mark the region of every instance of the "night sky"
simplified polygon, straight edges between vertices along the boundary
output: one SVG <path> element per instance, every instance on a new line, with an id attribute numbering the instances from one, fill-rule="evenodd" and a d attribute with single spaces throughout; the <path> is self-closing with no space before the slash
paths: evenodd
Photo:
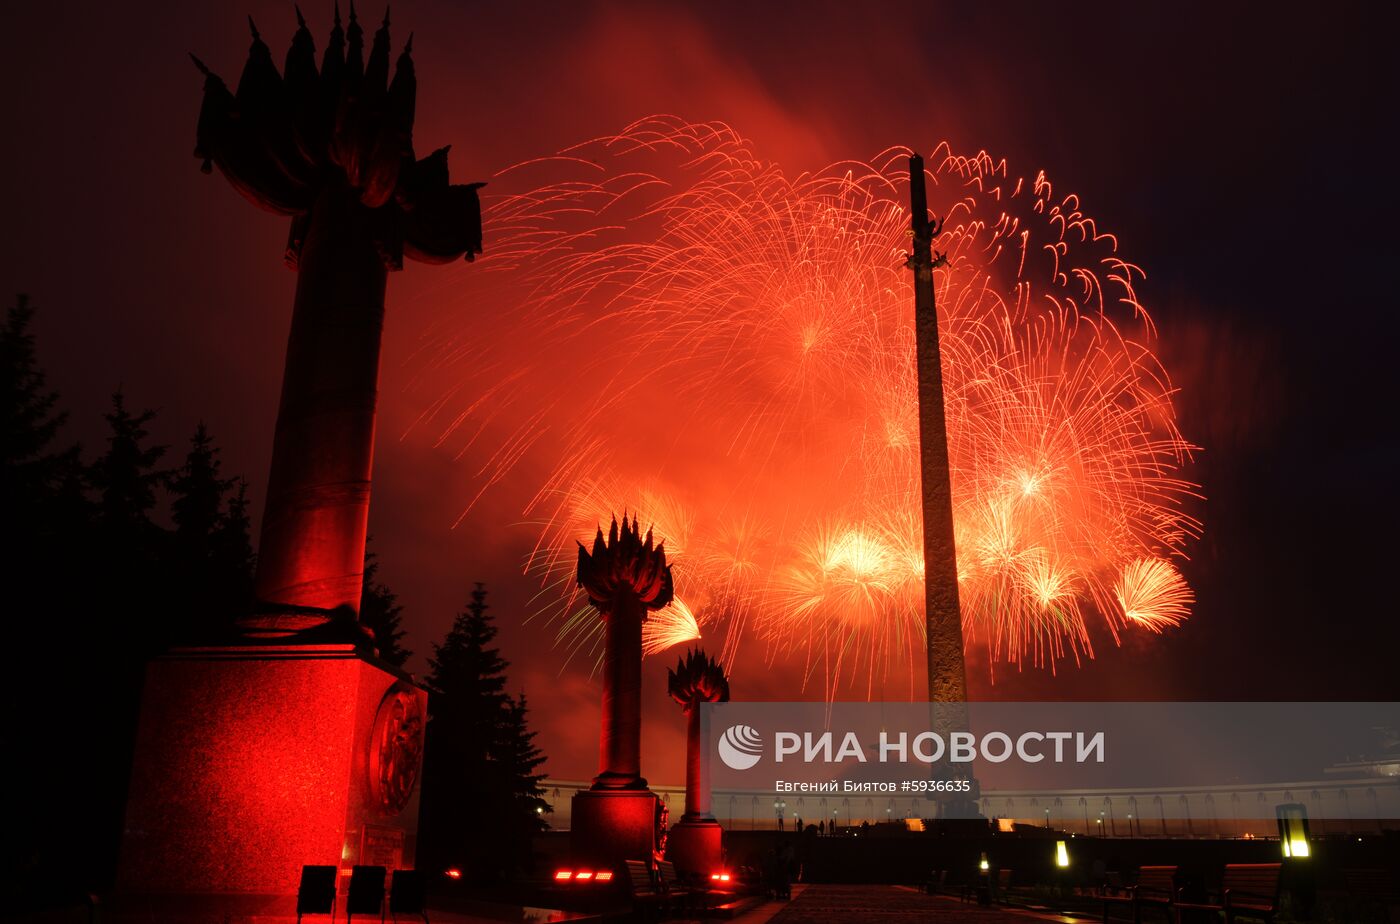
<path id="1" fill-rule="evenodd" d="M 1334 4 L 1300 18 L 1240 6 L 977 4 L 696 3 L 473 4 L 411 0 L 394 4 L 395 45 L 413 29 L 420 90 L 415 138 L 420 153 L 450 142 L 454 181 L 485 180 L 502 168 L 661 112 L 728 123 L 793 173 L 901 144 L 989 150 L 1068 185 L 1148 275 L 1138 292 L 1158 325 L 1160 356 L 1179 388 L 1180 428 L 1201 449 L 1188 471 L 1208 500 L 1191 509 L 1206 525 L 1183 568 L 1199 599 L 1189 622 L 1162 638 L 1137 636 L 1079 669 L 972 676 L 974 696 L 1004 699 L 1393 699 L 1400 634 L 1393 591 L 1396 484 L 1393 124 L 1397 121 L 1389 38 L 1378 8 Z M 108 394 L 121 385 L 131 405 L 157 408 L 156 436 L 176 448 L 202 418 L 222 445 L 226 472 L 245 474 L 260 508 L 295 277 L 280 262 L 287 222 L 255 210 L 191 157 L 201 84 L 186 50 L 235 81 L 249 43 L 243 14 L 252 13 L 279 62 L 295 25 L 290 3 L 28 5 L 8 11 L 3 41 L 5 222 L 0 292 L 27 292 L 37 305 L 41 357 L 72 416 L 67 434 L 97 448 Z M 520 524 L 523 483 L 488 493 L 455 530 L 480 461 L 434 446 L 436 431 L 413 425 L 431 397 L 411 390 L 417 347 L 446 306 L 454 270 L 413 265 L 390 277 L 371 529 L 385 579 L 403 598 L 416 671 L 478 579 L 489 583 L 514 686 L 528 691 L 552 774 L 578 779 L 596 768 L 597 688 L 577 664 L 559 677 L 560 655 L 520 619 L 534 586 L 519 570 L 534 535 Z M 664 694 L 662 658 L 648 665 L 647 772 L 656 781 L 680 780 L 681 716 Z M 790 670 L 765 671 L 757 654 L 735 671 L 735 698 L 791 698 Z M 304 6 L 320 45 L 331 11 Z M 490 338 L 493 318 L 483 310 L 479 336 Z"/>

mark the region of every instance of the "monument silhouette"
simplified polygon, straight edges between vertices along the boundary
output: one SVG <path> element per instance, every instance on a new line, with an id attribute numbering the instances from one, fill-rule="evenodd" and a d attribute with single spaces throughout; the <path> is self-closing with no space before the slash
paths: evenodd
<path id="1" fill-rule="evenodd" d="M 967 684 L 958 581 L 945 404 L 933 269 L 947 262 L 944 253 L 934 254 L 932 244 L 942 229 L 942 221 L 930 222 L 923 157 L 916 154 L 909 157 L 912 249 L 906 261 L 914 276 L 916 354 L 918 393 L 928 696 L 933 729 L 945 737 L 952 731 L 967 731 Z M 978 819 L 976 780 L 969 780 L 971 792 L 939 800 L 940 817 Z M 947 763 L 935 767 L 936 774 L 963 777 L 966 772 Z"/>
<path id="2" fill-rule="evenodd" d="M 481 252 L 479 184 L 451 185 L 445 147 L 418 159 L 412 140 L 417 88 L 409 38 L 391 74 L 388 13 L 365 57 L 364 34 L 352 6 L 344 28 L 339 13 L 318 68 L 312 36 L 301 16 L 280 74 L 253 21 L 251 49 L 235 90 L 195 57 L 205 79 L 195 155 L 259 208 L 291 218 L 285 260 L 298 274 L 258 555 L 255 608 L 238 620 L 239 636 L 204 647 L 180 649 L 151 663 L 147 672 L 118 883 L 124 894 L 187 898 L 218 894 L 222 909 L 237 901 L 248 911 L 287 913 L 304 863 L 337 866 L 345 878 L 354 864 L 412 868 L 427 693 L 402 672 L 378 660 L 370 634 L 358 624 L 370 489 L 378 374 L 387 275 L 409 258 L 437 264 Z"/>
<path id="3" fill-rule="evenodd" d="M 600 526 L 590 551 L 580 542 L 576 580 L 604 622 L 605 639 L 602 669 L 602 708 L 600 738 L 600 769 L 590 789 L 573 796 L 571 847 L 574 857 L 601 864 L 651 858 L 656 848 L 658 800 L 640 773 L 641 735 L 642 628 L 648 613 L 672 603 L 674 587 L 663 543 L 654 543 L 650 529 L 643 538 L 637 520 L 624 516 L 621 526 L 613 519 L 606 540 Z"/>
<path id="4" fill-rule="evenodd" d="M 667 841 L 667 857 L 682 869 L 701 874 L 720 869 L 722 858 L 722 830 L 712 811 L 712 791 L 709 766 L 710 756 L 705 749 L 709 746 L 708 725 L 703 703 L 729 702 L 730 692 L 728 678 L 722 666 L 699 648 L 693 648 L 668 673 L 668 694 L 682 707 L 687 720 L 685 810 L 680 820 L 672 829 Z"/>

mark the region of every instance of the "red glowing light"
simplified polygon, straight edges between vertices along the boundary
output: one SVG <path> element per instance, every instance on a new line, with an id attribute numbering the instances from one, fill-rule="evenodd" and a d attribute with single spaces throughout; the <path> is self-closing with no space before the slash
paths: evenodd
<path id="1" fill-rule="evenodd" d="M 597 881 L 602 882 L 611 881 L 614 875 L 612 871 L 603 871 L 581 870 L 576 872 L 571 870 L 559 870 L 554 875 L 554 880 L 562 882 L 568 881 L 583 882 Z"/>
<path id="2" fill-rule="evenodd" d="M 448 878 L 456 880 L 460 879 L 462 875 L 462 871 L 456 867 L 445 870 L 445 874 Z"/>
<path id="3" fill-rule="evenodd" d="M 726 882 L 730 881 L 731 877 L 730 873 L 715 873 L 711 875 L 711 879 L 717 881 Z"/>

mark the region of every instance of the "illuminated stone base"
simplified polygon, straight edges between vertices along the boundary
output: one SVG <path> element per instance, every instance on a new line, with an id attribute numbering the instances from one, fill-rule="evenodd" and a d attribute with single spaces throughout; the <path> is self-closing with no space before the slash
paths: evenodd
<path id="1" fill-rule="evenodd" d="M 625 860 L 650 861 L 654 851 L 657 798 L 650 790 L 587 790 L 573 796 L 570 845 L 573 859 L 603 865 L 618 865 Z"/>
<path id="2" fill-rule="evenodd" d="M 232 905 L 258 904 L 266 913 L 291 909 L 303 864 L 337 865 L 345 877 L 356 863 L 412 868 L 418 819 L 417 764 L 428 695 L 403 676 L 358 654 L 352 644 L 185 649 L 152 662 L 147 668 L 118 876 L 118 891 L 126 896 L 186 896 L 203 904 L 217 893 Z"/>
<path id="3" fill-rule="evenodd" d="M 682 820 L 671 827 L 666 844 L 666 857 L 682 872 L 694 874 L 706 880 L 711 873 L 719 870 L 722 864 L 722 827 L 712 819 Z"/>

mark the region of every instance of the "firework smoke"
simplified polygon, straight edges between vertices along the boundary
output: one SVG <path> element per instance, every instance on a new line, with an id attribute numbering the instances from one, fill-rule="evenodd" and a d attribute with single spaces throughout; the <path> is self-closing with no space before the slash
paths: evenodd
<path id="1" fill-rule="evenodd" d="M 922 579 L 912 285 L 903 261 L 909 223 L 903 148 L 791 179 L 726 126 L 658 117 L 495 177 L 485 210 L 490 248 L 469 296 L 514 319 L 517 335 L 489 351 L 456 329 L 439 330 L 424 355 L 457 382 L 426 413 L 463 452 L 489 434 L 499 437 L 480 474 L 484 489 L 528 456 L 551 471 L 527 511 L 540 536 L 528 567 L 542 579 L 541 600 L 564 616 L 560 637 L 575 651 L 593 648 L 570 582 L 574 541 L 628 510 L 665 540 L 685 604 L 651 635 L 651 650 L 704 633 L 723 635 L 722 661 L 732 662 L 744 640 L 762 639 L 771 658 L 797 658 L 830 696 L 843 681 L 870 692 L 893 664 L 912 672 L 923 656 Z M 1174 564 L 1200 529 L 1182 505 L 1196 488 L 1180 474 L 1191 448 L 1176 429 L 1170 380 L 1153 353 L 1154 326 L 1134 293 L 1143 271 L 1118 256 L 1118 243 L 1041 174 L 1023 179 L 986 153 L 959 157 L 943 144 L 928 158 L 931 207 L 946 220 L 936 246 L 949 260 L 936 271 L 965 637 L 996 663 L 1048 665 L 1094 656 L 1091 626 L 1102 626 L 1116 643 L 1128 626 L 1159 632 L 1187 617 L 1192 597 Z"/>

